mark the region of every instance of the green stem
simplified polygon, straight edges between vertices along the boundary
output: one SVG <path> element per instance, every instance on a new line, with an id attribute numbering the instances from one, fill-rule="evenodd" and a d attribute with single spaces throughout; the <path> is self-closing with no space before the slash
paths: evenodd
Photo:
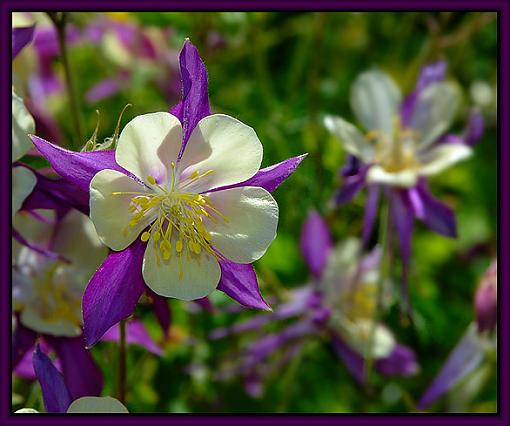
<path id="1" fill-rule="evenodd" d="M 48 14 L 54 25 L 57 32 L 60 53 L 65 75 L 66 89 L 68 94 L 70 105 L 71 114 L 75 135 L 78 139 L 78 143 L 75 143 L 75 138 L 71 139 L 72 148 L 77 148 L 82 141 L 82 134 L 80 120 L 80 110 L 78 101 L 73 82 L 73 78 L 68 57 L 67 50 L 66 35 L 65 37 L 68 13 L 64 12 L 60 13 L 50 12 Z"/>
<path id="2" fill-rule="evenodd" d="M 121 320 L 119 324 L 119 349 L 118 372 L 118 399 L 125 405 L 126 399 L 126 320 Z"/>
<path id="3" fill-rule="evenodd" d="M 390 243 L 389 237 L 390 221 L 390 217 L 389 212 L 390 208 L 389 203 L 383 205 L 380 217 L 379 234 L 379 241 L 382 249 L 380 267 L 380 271 L 376 285 L 376 304 L 372 320 L 372 325 L 370 331 L 364 367 L 365 376 L 368 384 L 373 368 L 374 361 L 373 352 L 373 348 L 375 340 L 375 334 L 380 314 L 382 310 L 382 304 L 384 288 L 384 284 L 388 276 L 390 263 Z"/>

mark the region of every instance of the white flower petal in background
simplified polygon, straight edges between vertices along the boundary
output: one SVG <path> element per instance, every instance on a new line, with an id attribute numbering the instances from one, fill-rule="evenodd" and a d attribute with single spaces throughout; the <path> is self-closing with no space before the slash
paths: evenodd
<path id="1" fill-rule="evenodd" d="M 166 183 L 171 177 L 171 163 L 176 161 L 181 146 L 182 136 L 182 128 L 178 118 L 166 112 L 157 112 L 137 116 L 126 125 L 120 134 L 116 154 L 116 160 L 118 164 L 148 184 L 147 177 L 151 176 L 159 183 Z"/>
<path id="2" fill-rule="evenodd" d="M 160 241 L 149 240 L 144 255 L 142 270 L 144 281 L 153 291 L 160 295 L 188 301 L 198 299 L 209 295 L 218 285 L 221 272 L 218 260 L 206 250 L 202 250 L 200 254 L 189 254 L 186 246 L 183 252 L 177 254 L 175 249 L 178 237 L 174 231 L 171 242 L 171 254 L 169 260 L 164 260 L 159 249 Z M 182 243 L 187 245 L 187 240 Z"/>
<path id="3" fill-rule="evenodd" d="M 110 397 L 81 397 L 71 403 L 66 413 L 128 413 L 127 409 L 121 402 L 114 398 Z"/>
<path id="4" fill-rule="evenodd" d="M 327 129 L 340 140 L 346 151 L 360 159 L 366 163 L 370 163 L 374 157 L 374 147 L 372 142 L 368 141 L 362 133 L 352 124 L 337 116 L 326 116 L 324 119 L 324 123 Z"/>
<path id="5" fill-rule="evenodd" d="M 215 222 L 209 219 L 204 219 L 204 226 L 211 236 L 212 246 L 220 252 L 224 257 L 237 263 L 252 263 L 263 255 L 276 236 L 276 232 L 279 212 L 277 203 L 268 191 L 259 187 L 241 187 L 207 194 L 214 207 L 226 217 L 227 221 L 219 220 Z"/>
<path id="6" fill-rule="evenodd" d="M 262 145 L 255 132 L 252 128 L 232 117 L 220 114 L 215 114 L 203 118 L 194 129 L 187 144 L 182 158 L 179 164 L 179 168 L 184 178 L 195 172 L 203 173 L 212 170 L 210 174 L 198 180 L 185 189 L 190 192 L 200 193 L 217 187 L 239 183 L 251 178 L 260 168 L 263 152 Z"/>
<path id="7" fill-rule="evenodd" d="M 421 159 L 424 164 L 419 173 L 426 176 L 437 174 L 448 168 L 458 162 L 470 157 L 472 154 L 472 149 L 468 146 L 460 143 L 456 144 L 452 143 L 453 144 L 443 144 L 433 148 L 425 155 L 423 155 Z"/>
<path id="8" fill-rule="evenodd" d="M 393 132 L 393 120 L 396 114 L 398 114 L 402 96 L 400 91 L 393 79 L 383 72 L 379 70 L 371 70 L 363 73 L 356 79 L 351 88 L 350 101 L 352 109 L 359 120 L 367 130 L 374 130 L 379 131 L 391 139 Z"/>
<path id="9" fill-rule="evenodd" d="M 410 187 L 414 186 L 417 182 L 418 176 L 418 170 L 410 169 L 405 169 L 401 171 L 397 172 L 388 172 L 382 167 L 378 165 L 372 165 L 368 171 L 367 176 L 367 183 L 377 183 L 403 187 Z"/>
<path id="10" fill-rule="evenodd" d="M 32 147 L 32 143 L 28 135 L 35 133 L 35 123 L 34 119 L 25 106 L 22 99 L 13 92 L 12 93 L 12 160 L 13 162 L 21 158 Z"/>
<path id="11" fill-rule="evenodd" d="M 18 410 L 17 410 L 14 412 L 15 414 L 22 413 L 28 414 L 39 413 L 37 410 L 30 408 L 22 408 Z"/>
<path id="12" fill-rule="evenodd" d="M 76 337 L 81 335 L 82 331 L 77 321 L 69 320 L 69 318 L 50 315 L 50 313 L 46 314 L 43 306 L 37 304 L 37 300 L 33 300 L 23 308 L 20 318 L 21 323 L 26 327 L 42 334 L 48 334 L 53 336 L 66 337 Z M 48 295 L 48 299 L 50 299 L 52 295 Z M 79 310 L 75 313 L 79 315 Z M 60 303 L 65 303 L 64 301 L 60 301 Z M 80 315 L 80 323 L 81 321 L 81 313 Z"/>
<path id="13" fill-rule="evenodd" d="M 56 233 L 54 244 L 54 250 L 58 253 L 63 254 L 67 259 L 71 261 L 73 266 L 72 274 L 80 274 L 83 278 L 84 286 L 88 282 L 93 273 L 97 270 L 108 253 L 107 247 L 101 243 L 93 224 L 90 218 L 74 209 L 67 214 L 59 225 L 60 232 Z"/>
<path id="14" fill-rule="evenodd" d="M 147 193 L 151 191 L 124 174 L 116 171 L 104 169 L 95 175 L 90 184 L 90 217 L 93 222 L 98 235 L 102 242 L 113 250 L 119 251 L 127 247 L 137 238 L 141 231 L 155 219 L 157 213 L 145 215 L 135 226 L 128 225 L 132 219 L 132 213 L 128 210 L 131 204 L 131 200 L 137 194 L 114 195 L 118 192 L 134 192 Z M 155 160 L 160 164 L 159 159 Z"/>
<path id="15" fill-rule="evenodd" d="M 376 324 L 375 329 L 372 320 L 361 319 L 357 319 L 356 322 L 345 323 L 342 329 L 342 335 L 346 340 L 360 355 L 365 356 L 370 353 L 374 359 L 385 358 L 392 352 L 396 344 L 396 341 L 391 331 L 381 324 Z M 373 332 L 373 339 L 371 342 L 371 336 Z"/>
<path id="16" fill-rule="evenodd" d="M 423 91 L 419 93 L 410 121 L 409 127 L 419 133 L 419 142 L 418 149 L 424 149 L 439 138 L 450 126 L 458 109 L 460 102 L 460 95 L 459 90 L 454 84 L 446 82 L 438 82 L 430 85 Z"/>
<path id="17" fill-rule="evenodd" d="M 14 167 L 12 170 L 12 203 L 11 214 L 14 218 L 15 213 L 20 209 L 24 201 L 30 194 L 34 188 L 36 184 L 36 178 L 34 174 L 28 169 L 24 167 Z"/>

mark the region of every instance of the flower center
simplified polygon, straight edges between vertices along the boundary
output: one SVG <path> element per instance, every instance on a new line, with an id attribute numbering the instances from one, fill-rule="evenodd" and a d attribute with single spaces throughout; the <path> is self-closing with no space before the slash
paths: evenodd
<path id="1" fill-rule="evenodd" d="M 395 115 L 393 126 L 394 129 L 392 138 L 382 132 L 377 130 L 371 131 L 366 135 L 368 139 L 376 142 L 375 151 L 375 162 L 381 165 L 387 171 L 391 173 L 399 172 L 408 169 L 416 169 L 420 167 L 420 163 L 416 157 L 417 146 L 419 139 L 419 135 L 411 129 L 401 127 L 401 122 L 399 117 Z"/>
<path id="2" fill-rule="evenodd" d="M 204 195 L 186 191 L 191 184 L 213 172 L 209 170 L 203 173 L 196 171 L 176 184 L 175 171 L 175 165 L 172 161 L 172 178 L 171 183 L 165 186 L 158 185 L 152 176 L 146 177 L 153 193 L 131 192 L 114 192 L 113 195 L 133 195 L 129 209 L 132 218 L 127 226 L 136 227 L 143 218 L 156 217 L 149 227 L 140 236 L 141 240 L 155 245 L 156 253 L 156 261 L 159 266 L 162 261 L 167 261 L 174 255 L 181 260 L 184 255 L 189 259 L 196 258 L 204 251 L 219 259 L 220 255 L 211 246 L 211 236 L 204 226 L 204 222 L 206 218 L 215 223 L 222 219 L 227 224 L 228 218 L 218 211 L 208 197 Z M 182 267 L 180 273 L 182 279 Z"/>
<path id="3" fill-rule="evenodd" d="M 35 281 L 33 302 L 36 309 L 40 316 L 49 322 L 57 322 L 63 320 L 77 326 L 81 326 L 81 294 L 78 294 L 68 282 L 62 282 L 57 278 L 59 267 L 56 263 Z"/>

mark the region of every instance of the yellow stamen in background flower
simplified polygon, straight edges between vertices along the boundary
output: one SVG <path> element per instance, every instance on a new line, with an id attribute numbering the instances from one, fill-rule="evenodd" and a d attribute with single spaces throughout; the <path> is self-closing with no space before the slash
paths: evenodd
<path id="1" fill-rule="evenodd" d="M 147 175 L 147 181 L 152 185 L 156 184 L 155 178 L 153 176 L 149 175 L 148 177 Z"/>
<path id="2" fill-rule="evenodd" d="M 39 281 L 37 280 L 34 287 L 35 291 L 35 307 L 40 316 L 49 322 L 58 322 L 64 320 L 78 327 L 81 325 L 81 295 L 71 287 L 68 287 L 58 283 L 55 276 L 60 265 L 57 263 L 46 272 Z"/>
<path id="3" fill-rule="evenodd" d="M 408 169 L 416 169 L 421 166 L 420 162 L 416 159 L 417 143 L 420 136 L 412 130 L 407 128 L 402 128 L 399 115 L 393 118 L 393 134 L 391 138 L 379 130 L 372 130 L 366 134 L 366 139 L 376 141 L 375 150 L 375 163 L 379 164 L 387 171 L 391 173 L 399 172 Z"/>

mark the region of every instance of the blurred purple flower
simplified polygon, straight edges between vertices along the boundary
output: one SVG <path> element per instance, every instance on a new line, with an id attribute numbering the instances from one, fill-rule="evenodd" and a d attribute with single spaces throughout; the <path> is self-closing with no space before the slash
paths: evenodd
<path id="1" fill-rule="evenodd" d="M 426 390 L 417 404 L 418 409 L 422 410 L 426 409 L 479 367 L 487 359 L 486 352 L 495 351 L 496 341 L 496 335 L 492 333 L 496 327 L 497 319 L 497 260 L 494 260 L 483 276 L 475 295 L 476 322 L 469 325 L 463 336 L 451 352 L 441 369 L 431 384 Z"/>
<path id="2" fill-rule="evenodd" d="M 365 137 L 352 125 L 339 117 L 326 117 L 325 122 L 327 128 L 340 139 L 349 154 L 346 165 L 342 169 L 344 183 L 335 196 L 335 203 L 339 206 L 351 201 L 363 188 L 368 187 L 368 196 L 365 208 L 363 232 L 363 243 L 368 245 L 377 213 L 381 188 L 390 205 L 390 216 L 399 238 L 403 272 L 402 279 L 402 290 L 405 304 L 410 302 L 406 299 L 413 224 L 417 218 L 433 231 L 447 237 L 456 237 L 455 217 L 451 208 L 433 197 L 428 189 L 427 177 L 440 172 L 451 165 L 471 155 L 471 147 L 482 137 L 484 125 L 482 116 L 476 111 L 471 111 L 466 128 L 461 135 L 445 133 L 454 117 L 458 101 L 457 90 L 445 81 L 446 62 L 437 62 L 426 66 L 422 69 L 414 90 L 402 102 L 399 89 L 390 77 L 379 71 L 369 71 L 360 75 L 351 89 L 351 106 L 361 123 L 370 131 Z"/>
<path id="3" fill-rule="evenodd" d="M 378 269 L 380 254 L 377 250 L 363 257 L 356 267 L 359 245 L 355 240 L 349 240 L 342 246 L 333 249 L 327 225 L 316 211 L 311 211 L 302 229 L 301 244 L 302 254 L 314 277 L 313 283 L 296 288 L 289 293 L 289 300 L 279 305 L 272 313 L 255 316 L 243 322 L 214 330 L 209 337 L 219 339 L 229 335 L 251 332 L 259 332 L 261 337 L 247 346 L 241 353 L 236 353 L 227 361 L 231 364 L 219 373 L 219 377 L 225 379 L 235 376 L 243 376 L 247 392 L 256 396 L 260 395 L 263 378 L 278 371 L 294 357 L 305 342 L 321 336 L 330 341 L 339 357 L 356 380 L 361 383 L 365 382 L 364 371 L 366 342 L 361 338 L 362 330 L 355 327 L 364 322 L 374 313 L 364 311 L 364 306 L 376 306 L 370 304 L 370 292 L 363 294 L 364 288 Z M 378 373 L 389 376 L 412 376 L 419 369 L 414 353 L 410 348 L 394 342 L 390 332 L 378 325 L 375 333 L 382 335 L 380 341 L 390 338 L 390 344 L 383 342 L 374 353 L 374 366 Z M 263 331 L 264 326 L 285 321 L 285 325 L 281 330 L 268 334 Z M 273 356 L 281 355 L 278 361 L 268 360 Z"/>
<path id="4" fill-rule="evenodd" d="M 479 333 L 487 331 L 491 332 L 495 329 L 497 322 L 497 260 L 494 260 L 482 278 L 475 295 L 475 305 L 476 319 Z"/>

